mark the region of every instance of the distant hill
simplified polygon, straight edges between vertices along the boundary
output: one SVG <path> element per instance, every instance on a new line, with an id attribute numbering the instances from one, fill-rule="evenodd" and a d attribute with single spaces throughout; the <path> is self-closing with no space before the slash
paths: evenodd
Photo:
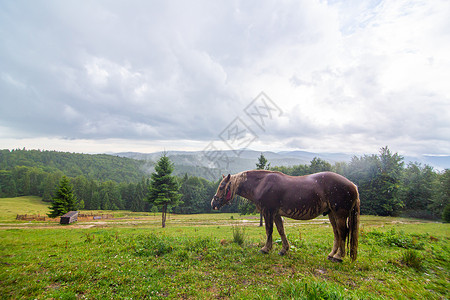
<path id="1" fill-rule="evenodd" d="M 117 182 L 136 182 L 150 175 L 146 172 L 150 167 L 151 161 L 141 161 L 129 158 L 103 154 L 84 154 L 53 151 L 29 150 L 0 150 L 0 170 L 9 171 L 13 171 L 18 167 L 23 167 L 34 168 L 41 171 L 49 173 L 60 172 L 70 177 L 84 176 L 87 178 L 94 179 L 102 182 L 110 180 Z"/>
<path id="2" fill-rule="evenodd" d="M 30 150 L 0 150 L 0 170 L 13 172 L 14 168 L 23 166 L 38 169 L 48 173 L 61 172 L 70 177 L 82 176 L 102 182 L 110 180 L 117 182 L 138 182 L 144 177 L 149 177 L 154 170 L 154 164 L 162 156 L 163 152 L 148 153 L 128 152 L 109 154 L 84 154 L 52 151 Z M 259 156 L 262 152 L 271 166 L 290 166 L 302 164 L 309 164 L 316 156 L 332 164 L 336 162 L 349 162 L 353 155 L 341 153 L 317 153 L 302 151 L 263 152 L 251 150 L 241 150 L 238 155 L 231 150 L 220 152 L 220 158 L 210 159 L 201 151 L 167 151 L 166 153 L 174 164 L 175 168 L 174 173 L 181 176 L 185 174 L 202 177 L 209 180 L 215 181 L 221 178 L 221 174 L 234 173 L 254 169 Z M 405 157 L 405 165 L 409 162 L 418 162 L 432 166 L 438 170 L 450 168 L 450 156 L 436 156 L 427 155 L 419 157 Z"/>
<path id="3" fill-rule="evenodd" d="M 236 173 L 246 170 L 255 169 L 255 166 L 261 153 L 267 158 L 271 166 L 290 166 L 302 164 L 309 164 L 314 157 L 318 157 L 331 163 L 342 161 L 350 161 L 351 155 L 335 153 L 313 153 L 301 151 L 281 152 L 273 152 L 267 151 L 263 152 L 251 150 L 244 150 L 238 154 L 232 151 L 225 151 L 221 152 L 223 159 L 209 160 L 202 151 L 166 151 L 167 155 L 175 165 L 175 169 L 174 174 L 179 175 L 186 174 L 203 177 L 209 180 L 218 180 L 222 174 L 229 173 Z M 147 153 L 126 152 L 113 154 L 118 156 L 136 159 L 143 161 L 152 162 L 148 165 L 153 165 L 163 154 L 163 152 Z M 153 172 L 152 167 L 146 172 Z"/>
<path id="4" fill-rule="evenodd" d="M 175 165 L 175 174 L 178 175 L 188 174 L 203 177 L 209 180 L 216 180 L 220 178 L 221 174 L 230 173 L 235 173 L 255 168 L 255 165 L 261 153 L 265 156 L 271 166 L 290 166 L 302 164 L 308 164 L 316 157 L 320 158 L 333 164 L 337 162 L 349 162 L 354 155 L 342 153 L 318 153 L 302 151 L 284 151 L 278 152 L 246 150 L 242 150 L 238 156 L 234 151 L 221 151 L 221 153 L 226 156 L 221 160 L 216 160 L 210 161 L 202 151 L 167 151 L 166 153 Z M 430 165 L 439 170 L 450 168 L 450 156 L 429 156 L 412 157 L 410 156 L 405 157 L 405 164 L 412 162 L 417 162 Z M 149 162 L 151 166 L 163 155 L 163 152 L 145 153 L 127 152 L 113 154 L 122 157 L 126 157 Z M 152 173 L 152 167 L 145 171 Z"/>

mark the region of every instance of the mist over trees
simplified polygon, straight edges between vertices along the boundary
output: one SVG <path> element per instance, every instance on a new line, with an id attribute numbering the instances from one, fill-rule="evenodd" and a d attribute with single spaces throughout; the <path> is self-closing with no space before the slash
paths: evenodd
<path id="1" fill-rule="evenodd" d="M 0 150 L 0 197 L 12 197 L 28 195 L 41 196 L 44 201 L 51 202 L 62 177 L 67 176 L 73 188 L 73 192 L 78 202 L 78 209 L 86 209 L 148 211 L 155 211 L 156 207 L 146 199 L 150 186 L 150 174 L 145 172 L 143 166 L 146 162 L 107 155 L 92 155 L 32 150 Z M 301 164 L 289 167 L 281 166 L 271 166 L 270 170 L 280 171 L 288 175 L 299 176 L 324 171 L 333 171 L 343 175 L 358 185 L 361 201 L 361 214 L 389 216 L 403 216 L 433 219 L 440 219 L 444 211 L 450 212 L 450 169 L 438 173 L 431 166 L 418 163 L 405 164 L 402 156 L 391 152 L 388 147 L 383 147 L 377 155 L 354 156 L 349 162 L 330 163 L 320 158 L 315 158 L 308 164 Z M 186 174 L 175 177 L 178 185 L 182 203 L 171 207 L 169 211 L 183 214 L 211 212 L 210 201 L 217 188 L 219 181 L 209 181 L 200 177 Z M 236 212 L 249 213 L 250 208 L 245 205 L 246 200 L 234 200 L 231 204 L 222 208 L 220 212 Z M 264 163 L 265 169 L 271 162 L 255 158 L 255 165 Z"/>

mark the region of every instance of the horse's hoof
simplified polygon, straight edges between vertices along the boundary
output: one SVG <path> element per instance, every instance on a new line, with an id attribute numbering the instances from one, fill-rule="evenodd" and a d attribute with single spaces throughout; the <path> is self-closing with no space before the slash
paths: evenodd
<path id="1" fill-rule="evenodd" d="M 341 259 L 337 258 L 329 256 L 328 255 L 327 259 L 333 262 L 341 263 L 344 261 Z"/>
<path id="2" fill-rule="evenodd" d="M 259 253 L 264 254 L 268 254 L 270 253 L 261 249 L 260 251 L 259 249 Z"/>

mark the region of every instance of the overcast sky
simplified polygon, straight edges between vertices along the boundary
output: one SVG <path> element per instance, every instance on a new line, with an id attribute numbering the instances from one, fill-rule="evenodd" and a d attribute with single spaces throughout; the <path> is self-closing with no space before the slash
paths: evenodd
<path id="1" fill-rule="evenodd" d="M 0 0 L 0 148 L 28 148 L 94 153 L 130 151 L 147 152 L 166 150 L 201 150 L 211 145 L 218 149 L 245 147 L 256 150 L 300 150 L 325 152 L 376 153 L 380 147 L 387 145 L 394 151 L 406 155 L 433 154 L 450 154 L 450 1 L 312 1 L 105 1 L 50 1 Z"/>

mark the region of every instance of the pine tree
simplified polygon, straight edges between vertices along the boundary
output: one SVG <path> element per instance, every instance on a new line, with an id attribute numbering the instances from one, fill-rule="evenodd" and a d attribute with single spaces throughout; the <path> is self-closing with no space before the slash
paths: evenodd
<path id="1" fill-rule="evenodd" d="M 173 165 L 165 153 L 163 155 L 157 163 L 155 167 L 155 172 L 151 174 L 150 186 L 147 199 L 151 203 L 161 208 L 162 214 L 162 227 L 165 228 L 166 218 L 168 208 L 176 206 L 181 203 L 180 199 L 182 195 L 178 193 L 179 187 L 176 177 L 171 175 L 173 171 Z"/>
<path id="2" fill-rule="evenodd" d="M 258 163 L 256 164 L 257 170 L 268 170 L 270 167 L 270 163 L 267 165 L 268 160 L 267 160 L 263 154 L 262 152 L 260 156 L 258 159 Z"/>
<path id="3" fill-rule="evenodd" d="M 270 166 L 270 162 L 267 166 L 267 160 L 263 154 L 262 152 L 260 156 L 258 159 L 258 163 L 256 164 L 257 170 L 268 170 Z M 260 215 L 260 222 L 259 226 L 262 227 L 263 225 L 263 215 L 261 210 Z M 254 206 L 253 204 L 249 203 L 250 205 Z M 256 210 L 256 207 L 255 208 Z"/>
<path id="4" fill-rule="evenodd" d="M 72 186 L 69 180 L 66 176 L 63 176 L 55 193 L 57 195 L 53 199 L 51 208 L 50 206 L 51 212 L 47 215 L 52 218 L 64 215 L 67 212 L 76 210 L 76 198 L 73 192 Z"/>

